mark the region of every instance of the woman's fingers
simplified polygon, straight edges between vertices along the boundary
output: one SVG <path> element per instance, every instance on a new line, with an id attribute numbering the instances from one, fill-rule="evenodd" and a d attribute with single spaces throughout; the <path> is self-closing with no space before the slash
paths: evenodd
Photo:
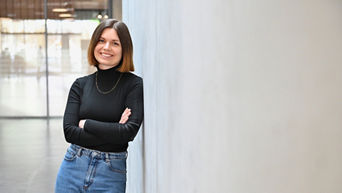
<path id="1" fill-rule="evenodd" d="M 122 117 L 126 117 L 130 116 L 131 112 L 131 110 L 127 108 L 126 108 L 123 114 L 122 113 Z"/>
<path id="2" fill-rule="evenodd" d="M 131 114 L 131 109 L 127 108 L 126 108 L 122 115 L 120 120 L 119 123 L 123 124 L 127 122 L 128 119 Z"/>
<path id="3" fill-rule="evenodd" d="M 125 117 L 122 119 L 122 123 L 126 123 L 128 119 L 129 118 Z"/>
<path id="4" fill-rule="evenodd" d="M 122 115 L 123 116 L 127 116 L 125 115 L 130 114 L 131 110 L 128 108 L 126 108 Z"/>
<path id="5" fill-rule="evenodd" d="M 128 121 L 128 117 L 122 117 L 119 123 L 123 124 L 127 122 Z"/>

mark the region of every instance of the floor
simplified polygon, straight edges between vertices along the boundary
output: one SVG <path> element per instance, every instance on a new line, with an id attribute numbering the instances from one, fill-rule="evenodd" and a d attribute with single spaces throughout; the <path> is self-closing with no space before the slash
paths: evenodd
<path id="1" fill-rule="evenodd" d="M 52 119 L 48 121 L 44 119 L 0 119 L 0 192 L 9 193 L 52 193 L 54 190 L 54 185 L 57 172 L 64 155 L 66 149 L 68 145 L 64 139 L 62 127 L 62 119 Z"/>

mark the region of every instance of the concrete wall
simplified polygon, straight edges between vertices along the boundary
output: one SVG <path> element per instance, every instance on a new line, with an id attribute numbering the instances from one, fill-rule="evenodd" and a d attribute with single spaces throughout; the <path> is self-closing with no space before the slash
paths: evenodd
<path id="1" fill-rule="evenodd" d="M 123 20 L 128 24 L 133 38 L 135 63 L 144 79 L 145 115 L 144 128 L 130 148 L 129 181 L 128 193 L 209 193 L 214 192 L 233 193 L 340 193 L 342 189 L 342 51 L 342 0 L 299 0 L 295 1 L 281 0 L 274 1 L 270 0 L 214 0 L 210 1 L 198 0 L 130 0 L 123 2 Z"/>

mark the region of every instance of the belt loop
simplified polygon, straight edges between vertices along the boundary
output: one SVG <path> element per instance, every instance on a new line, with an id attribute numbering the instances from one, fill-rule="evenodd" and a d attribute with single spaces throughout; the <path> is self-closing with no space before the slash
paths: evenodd
<path id="1" fill-rule="evenodd" d="M 105 161 L 107 162 L 111 161 L 109 159 L 109 154 L 107 153 L 105 153 Z"/>
<path id="2" fill-rule="evenodd" d="M 82 148 L 79 148 L 77 152 L 77 156 L 80 157 L 82 154 Z"/>

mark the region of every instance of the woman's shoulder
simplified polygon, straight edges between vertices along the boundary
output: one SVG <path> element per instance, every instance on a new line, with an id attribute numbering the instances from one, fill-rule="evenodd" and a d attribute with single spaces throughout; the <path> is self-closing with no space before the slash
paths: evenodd
<path id="1" fill-rule="evenodd" d="M 92 73 L 92 74 L 85 75 L 77 78 L 76 81 L 86 81 L 92 78 L 95 74 L 96 73 Z"/>
<path id="2" fill-rule="evenodd" d="M 77 84 L 81 86 L 82 87 L 90 80 L 93 78 L 95 73 L 94 73 L 87 75 L 76 78 L 76 81 L 75 79 L 74 84 Z"/>
<path id="3" fill-rule="evenodd" d="M 141 85 L 143 81 L 142 77 L 139 76 L 131 72 L 126 72 L 125 75 L 130 82 L 135 83 L 141 83 Z"/>

